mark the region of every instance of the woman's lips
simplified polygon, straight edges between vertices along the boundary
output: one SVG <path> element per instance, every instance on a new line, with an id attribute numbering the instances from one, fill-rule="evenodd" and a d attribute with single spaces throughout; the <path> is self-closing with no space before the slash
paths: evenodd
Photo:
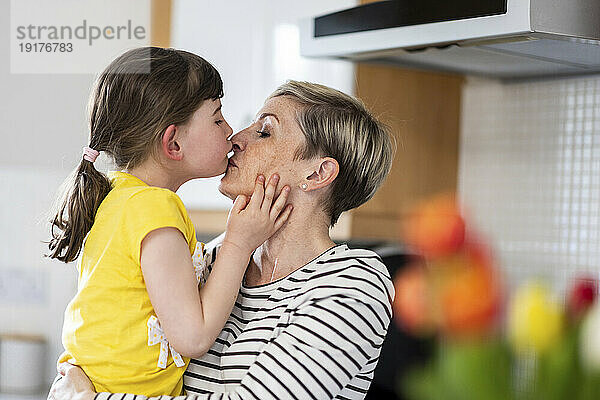
<path id="1" fill-rule="evenodd" d="M 233 160 L 231 159 L 229 159 L 228 162 L 228 167 L 236 167 L 237 169 L 237 166 Z"/>

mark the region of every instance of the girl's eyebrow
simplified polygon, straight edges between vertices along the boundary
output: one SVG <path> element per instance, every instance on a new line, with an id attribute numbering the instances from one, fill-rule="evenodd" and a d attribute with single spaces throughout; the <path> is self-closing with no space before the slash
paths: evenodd
<path id="1" fill-rule="evenodd" d="M 277 123 L 281 123 L 280 122 L 278 118 L 275 114 L 271 113 L 263 113 L 258 117 L 257 121 L 265 118 L 269 116 L 271 116 L 275 118 L 277 122 Z"/>
<path id="2" fill-rule="evenodd" d="M 221 110 L 222 106 L 223 105 L 219 105 L 215 110 L 212 115 L 214 116 L 215 115 Z"/>

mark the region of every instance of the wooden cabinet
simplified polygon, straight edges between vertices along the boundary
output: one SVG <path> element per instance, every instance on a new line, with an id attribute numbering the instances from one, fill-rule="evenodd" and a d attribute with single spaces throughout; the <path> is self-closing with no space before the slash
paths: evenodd
<path id="1" fill-rule="evenodd" d="M 392 170 L 385 183 L 372 200 L 360 207 L 351 214 L 350 236 L 354 238 L 397 238 L 399 222 L 402 217 L 414 203 L 440 191 L 455 191 L 457 183 L 461 89 L 463 78 L 457 75 L 410 70 L 392 66 L 357 64 L 356 95 L 361 98 L 372 112 L 390 127 L 397 141 L 397 149 Z"/>
<path id="2" fill-rule="evenodd" d="M 172 10 L 172 0 L 151 0 L 151 36 L 150 41 L 152 46 L 163 47 L 170 47 L 171 16 Z"/>

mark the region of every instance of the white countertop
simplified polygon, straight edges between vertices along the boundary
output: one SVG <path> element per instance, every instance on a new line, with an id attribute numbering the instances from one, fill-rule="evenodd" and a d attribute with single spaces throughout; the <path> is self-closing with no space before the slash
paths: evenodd
<path id="1" fill-rule="evenodd" d="M 22 395 L 12 394 L 0 393 L 0 400 L 45 400 L 47 399 L 47 395 L 45 394 L 29 395 Z"/>

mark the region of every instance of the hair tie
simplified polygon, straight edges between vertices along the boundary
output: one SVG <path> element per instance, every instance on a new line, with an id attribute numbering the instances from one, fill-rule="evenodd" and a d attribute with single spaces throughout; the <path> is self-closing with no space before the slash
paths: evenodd
<path id="1" fill-rule="evenodd" d="M 84 146 L 86 147 L 83 147 L 83 159 L 88 161 L 92 163 L 94 163 L 100 152 L 88 146 Z"/>

